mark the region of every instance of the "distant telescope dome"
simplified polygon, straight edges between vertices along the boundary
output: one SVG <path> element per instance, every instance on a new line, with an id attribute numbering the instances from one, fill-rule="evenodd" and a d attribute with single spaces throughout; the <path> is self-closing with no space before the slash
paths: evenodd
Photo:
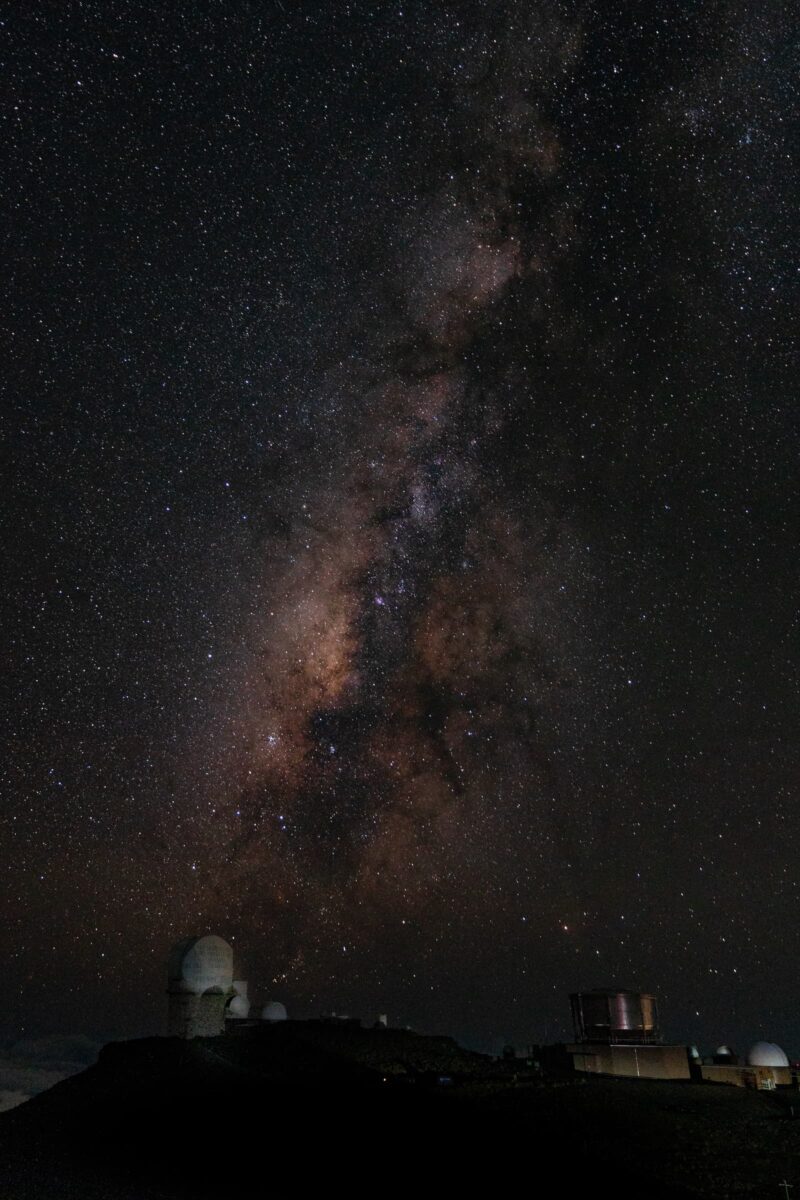
<path id="1" fill-rule="evenodd" d="M 275 1022 L 287 1020 L 287 1010 L 283 1003 L 276 1001 L 269 1001 L 264 1007 L 262 1011 L 262 1019 L 265 1021 Z"/>
<path id="2" fill-rule="evenodd" d="M 247 997 L 236 995 L 231 1001 L 227 1007 L 226 1011 L 229 1016 L 240 1019 L 244 1019 L 248 1017 L 250 1012 L 250 1003 Z"/>
<path id="3" fill-rule="evenodd" d="M 734 1056 L 732 1049 L 727 1045 L 720 1045 L 714 1053 L 714 1058 L 733 1058 Z"/>
<path id="4" fill-rule="evenodd" d="M 250 1012 L 250 1002 L 248 996 L 248 983 L 245 981 L 233 981 L 232 985 L 235 995 L 228 1005 L 226 1011 L 228 1016 L 240 1019 L 244 1019 L 248 1017 Z"/>
<path id="5" fill-rule="evenodd" d="M 747 1057 L 748 1066 L 763 1067 L 788 1067 L 789 1063 L 786 1053 L 776 1044 L 763 1041 L 759 1041 L 750 1048 Z"/>
<path id="6" fill-rule="evenodd" d="M 211 991 L 225 993 L 233 987 L 233 951 L 230 945 L 217 935 L 186 938 L 174 947 L 169 960 L 169 980 L 171 985 L 179 990 L 198 995 Z"/>

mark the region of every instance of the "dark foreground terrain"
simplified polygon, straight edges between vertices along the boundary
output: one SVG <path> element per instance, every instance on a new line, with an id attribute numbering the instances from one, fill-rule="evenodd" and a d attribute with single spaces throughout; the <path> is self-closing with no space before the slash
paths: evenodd
<path id="1" fill-rule="evenodd" d="M 612 1193 L 618 1197 L 784 1197 L 781 1181 L 800 1184 L 800 1098 L 797 1093 L 756 1093 L 722 1086 L 567 1078 L 542 1078 L 461 1050 L 452 1040 L 408 1033 L 291 1022 L 215 1039 L 151 1039 L 107 1045 L 96 1065 L 0 1118 L 0 1198 L 46 1200 L 203 1200 L 207 1197 L 302 1197 L 335 1188 L 347 1197 L 490 1195 L 589 1197 Z"/>

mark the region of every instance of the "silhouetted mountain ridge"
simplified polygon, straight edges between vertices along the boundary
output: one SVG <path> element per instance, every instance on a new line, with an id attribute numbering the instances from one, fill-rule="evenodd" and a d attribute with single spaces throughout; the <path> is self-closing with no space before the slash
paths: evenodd
<path id="1" fill-rule="evenodd" d="M 450 1038 L 318 1022 L 289 1022 L 207 1039 L 153 1038 L 107 1045 L 96 1064 L 0 1118 L 0 1195 L 6 1200 L 49 1197 L 86 1200 L 204 1200 L 208 1197 L 295 1197 L 333 1187 L 355 1197 L 526 1189 L 534 1195 L 595 1196 L 612 1184 L 619 1197 L 767 1196 L 800 1160 L 800 1129 L 785 1097 L 708 1085 L 541 1076 L 522 1062 L 499 1063 L 461 1048 Z"/>

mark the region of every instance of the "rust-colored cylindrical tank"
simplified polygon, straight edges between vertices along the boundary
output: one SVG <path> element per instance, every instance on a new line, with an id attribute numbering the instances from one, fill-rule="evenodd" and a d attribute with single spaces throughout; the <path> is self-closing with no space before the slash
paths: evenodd
<path id="1" fill-rule="evenodd" d="M 638 992 L 596 989 L 591 991 L 578 993 L 571 996 L 572 1015 L 576 1038 L 580 1041 L 646 1043 L 660 1041 L 656 1000 L 652 994 Z"/>

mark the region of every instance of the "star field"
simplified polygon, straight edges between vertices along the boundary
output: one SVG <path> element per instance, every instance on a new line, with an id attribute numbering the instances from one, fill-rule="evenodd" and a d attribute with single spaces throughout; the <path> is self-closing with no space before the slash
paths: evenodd
<path id="1" fill-rule="evenodd" d="M 794 17 L 783 3 L 617 4 L 215 3 L 174 7 L 121 1 L 28 6 L 5 21 L 8 268 L 4 629 L 7 655 L 2 811 L 2 1001 L 6 1031 L 160 1032 L 165 951 L 180 935 L 213 930 L 233 942 L 252 991 L 283 998 L 292 1012 L 372 1012 L 479 1041 L 556 1039 L 567 1033 L 569 990 L 610 984 L 656 991 L 669 1033 L 701 1042 L 776 1040 L 800 1054 L 795 992 L 798 815 L 796 533 L 797 92 Z"/>

